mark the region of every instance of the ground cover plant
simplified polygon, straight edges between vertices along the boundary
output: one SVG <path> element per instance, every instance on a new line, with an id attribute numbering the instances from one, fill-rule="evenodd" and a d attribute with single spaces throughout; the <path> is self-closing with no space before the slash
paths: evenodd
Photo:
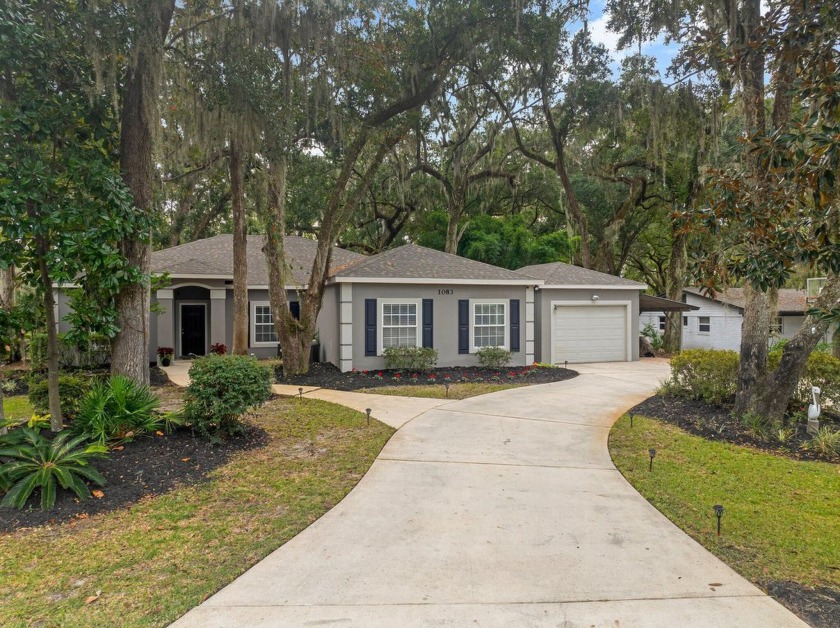
<path id="1" fill-rule="evenodd" d="M 628 415 L 619 420 L 610 433 L 609 447 L 614 463 L 631 484 L 669 519 L 741 574 L 766 590 L 814 626 L 835 626 L 840 613 L 840 538 L 837 533 L 837 523 L 840 519 L 840 475 L 838 465 L 824 462 L 794 460 L 749 447 L 714 441 L 687 433 L 676 426 L 636 413 L 631 427 Z M 723 505 L 722 536 L 716 536 L 716 520 L 712 507 L 715 503 Z M 657 449 L 653 471 L 649 471 L 648 451 L 651 447 Z"/>
<path id="2" fill-rule="evenodd" d="M 415 395 L 445 397 L 445 384 L 450 384 L 450 394 L 453 387 L 462 384 L 527 385 L 547 383 L 569 379 L 577 375 L 576 371 L 544 364 L 493 369 L 482 367 L 466 367 L 438 368 L 427 371 L 400 369 L 387 369 L 355 370 L 344 373 L 331 364 L 319 363 L 311 365 L 309 373 L 284 378 L 281 369 L 277 368 L 277 383 L 289 385 L 321 387 L 347 391 L 356 391 L 364 389 L 370 392 L 374 389 L 405 387 L 440 387 L 440 392 Z"/>
<path id="3" fill-rule="evenodd" d="M 7 419 L 16 420 L 24 420 L 29 418 L 33 413 L 33 409 L 27 396 L 22 395 L 10 397 L 4 397 L 3 403 L 5 415 Z"/>
<path id="4" fill-rule="evenodd" d="M 0 624 L 79 625 L 167 625 L 316 520 L 339 501 L 360 480 L 394 430 L 373 420 L 368 428 L 364 414 L 329 403 L 309 399 L 275 398 L 254 412 L 247 421 L 251 429 L 263 435 L 262 441 L 247 451 L 227 451 L 227 461 L 206 473 L 205 480 L 144 497 L 131 506 L 97 514 L 82 513 L 67 522 L 17 530 L 0 535 L 0 553 L 5 558 L 0 565 Z M 125 446 L 125 453 L 147 442 L 171 442 L 169 437 L 145 437 Z M 200 453 L 197 460 L 181 461 L 181 456 L 170 456 L 171 463 L 189 467 L 202 462 Z M 218 451 L 236 442 L 236 438 L 210 449 Z M 191 440 L 210 447 L 205 439 L 196 438 Z M 166 395 L 178 395 L 180 391 L 168 389 Z"/>

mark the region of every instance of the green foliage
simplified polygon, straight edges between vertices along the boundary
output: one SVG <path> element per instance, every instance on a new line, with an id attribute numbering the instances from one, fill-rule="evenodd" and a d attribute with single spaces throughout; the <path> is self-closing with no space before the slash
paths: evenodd
<path id="1" fill-rule="evenodd" d="M 748 413 L 741 417 L 741 421 L 751 435 L 760 440 L 765 439 L 770 435 L 771 429 L 771 421 L 765 417 L 750 413 Z M 781 431 L 780 429 L 777 433 L 778 435 Z"/>
<path id="2" fill-rule="evenodd" d="M 57 486 L 74 491 L 80 499 L 89 498 L 90 492 L 85 481 L 91 481 L 101 486 L 106 482 L 99 472 L 90 465 L 92 459 L 103 456 L 108 449 L 101 445 L 86 444 L 86 436 L 73 436 L 68 432 L 61 433 L 51 440 L 43 435 L 38 428 L 22 427 L 13 430 L 4 436 L 0 436 L 0 460 L 4 460 L 0 466 L 0 487 L 4 484 L 9 488 L 0 503 L 4 506 L 22 509 L 35 489 L 40 489 L 41 508 L 45 510 L 51 509 L 55 502 Z"/>
<path id="3" fill-rule="evenodd" d="M 821 399 L 836 408 L 840 408 L 840 359 L 829 353 L 814 350 L 808 358 L 803 376 L 798 383 L 792 399 L 802 404 L 807 404 L 811 402 L 812 396 L 811 390 L 812 386 L 818 386 L 821 390 Z M 768 362 L 771 370 L 777 369 L 781 359 L 781 350 L 770 352 Z"/>
<path id="4" fill-rule="evenodd" d="M 423 372 L 431 370 L 437 365 L 438 353 L 436 349 L 429 347 L 389 347 L 384 350 L 386 368 L 393 369 L 411 371 L 419 371 Z"/>
<path id="5" fill-rule="evenodd" d="M 115 375 L 104 381 L 96 382 L 84 397 L 79 405 L 78 413 L 73 423 L 74 430 L 84 435 L 93 441 L 104 445 L 108 440 L 129 438 L 134 434 L 153 431 L 160 427 L 161 419 L 154 414 L 160 402 L 149 388 L 121 375 Z"/>
<path id="6" fill-rule="evenodd" d="M 62 374 L 59 378 L 59 392 L 62 414 L 65 419 L 73 419 L 78 415 L 80 401 L 90 389 L 90 383 L 88 378 Z M 48 388 L 48 379 L 40 378 L 30 380 L 29 389 L 29 400 L 35 412 L 42 414 L 49 413 Z"/>
<path id="7" fill-rule="evenodd" d="M 215 440 L 240 433 L 243 427 L 240 420 L 241 415 L 265 402 L 271 394 L 272 372 L 270 368 L 259 363 L 256 359 L 246 356 L 224 355 L 210 355 L 195 360 L 189 371 L 190 383 L 186 390 L 185 397 L 184 415 L 188 423 L 201 434 Z"/>
<path id="8" fill-rule="evenodd" d="M 831 456 L 840 456 L 840 430 L 836 430 L 829 426 L 822 426 L 819 430 L 811 439 L 803 443 L 802 447 L 807 450 L 817 452 L 824 455 Z"/>
<path id="9" fill-rule="evenodd" d="M 510 363 L 512 356 L 512 352 L 500 347 L 482 347 L 476 351 L 476 356 L 480 365 L 490 369 L 496 369 L 505 367 Z"/>
<path id="10" fill-rule="evenodd" d="M 733 351 L 693 349 L 684 351 L 671 359 L 671 367 L 672 375 L 668 388 L 671 392 L 694 399 L 699 399 L 714 405 L 723 405 L 732 402 L 735 396 L 739 358 L 738 353 Z"/>
<path id="11" fill-rule="evenodd" d="M 655 329 L 652 323 L 647 322 L 642 331 L 642 336 L 648 338 L 651 344 L 651 346 L 654 350 L 658 350 L 662 348 L 664 344 L 663 336 Z"/>

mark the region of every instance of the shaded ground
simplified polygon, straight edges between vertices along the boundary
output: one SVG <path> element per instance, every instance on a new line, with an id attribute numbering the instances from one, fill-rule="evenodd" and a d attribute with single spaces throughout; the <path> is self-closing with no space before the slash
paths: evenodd
<path id="1" fill-rule="evenodd" d="M 54 509 L 44 512 L 38 508 L 39 499 L 36 493 L 25 510 L 0 507 L 0 531 L 7 532 L 20 528 L 63 522 L 121 508 L 134 503 L 147 496 L 163 494 L 180 485 L 192 484 L 201 480 L 212 470 L 226 463 L 234 452 L 264 446 L 267 437 L 262 430 L 251 427 L 247 433 L 218 446 L 213 446 L 205 439 L 193 435 L 189 429 L 178 430 L 167 436 L 143 436 L 110 452 L 108 458 L 94 461 L 94 465 L 106 479 L 105 487 L 96 487 L 104 493 L 103 497 L 80 500 L 70 491 L 58 490 Z"/>
<path id="2" fill-rule="evenodd" d="M 825 587 L 809 588 L 794 582 L 784 581 L 769 582 L 766 587 L 769 594 L 779 601 L 805 621 L 815 628 L 837 628 L 840 624 L 840 592 Z"/>
<path id="3" fill-rule="evenodd" d="M 792 432 L 785 435 L 785 442 L 780 442 L 778 434 L 768 430 L 762 433 L 731 416 L 729 409 L 709 405 L 701 401 L 677 397 L 657 395 L 646 400 L 634 408 L 632 412 L 656 418 L 675 425 L 688 432 L 710 440 L 754 447 L 798 460 L 818 460 L 837 463 L 837 457 L 806 449 L 802 449 L 802 445 L 810 440 L 806 433 L 804 422 L 792 426 Z M 821 421 L 821 425 L 832 424 L 826 421 Z"/>
<path id="4" fill-rule="evenodd" d="M 334 365 L 326 363 L 311 364 L 308 374 L 284 378 L 280 366 L 276 370 L 276 380 L 278 384 L 320 387 L 348 391 L 383 387 L 406 386 L 439 385 L 448 381 L 452 383 L 473 382 L 527 385 L 547 383 L 566 380 L 577 376 L 577 372 L 569 369 L 538 367 L 508 367 L 501 369 L 489 369 L 478 367 L 439 368 L 425 373 L 391 369 L 347 372 L 343 373 Z"/>

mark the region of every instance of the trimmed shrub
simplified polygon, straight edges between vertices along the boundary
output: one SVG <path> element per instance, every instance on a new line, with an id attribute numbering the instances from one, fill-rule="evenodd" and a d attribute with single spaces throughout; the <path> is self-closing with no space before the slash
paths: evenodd
<path id="1" fill-rule="evenodd" d="M 811 403 L 811 386 L 817 386 L 821 388 L 821 400 L 835 409 L 840 411 L 840 359 L 831 354 L 815 350 L 809 357 L 806 366 L 805 372 L 798 384 L 793 396 L 795 401 L 806 405 Z M 769 353 L 769 367 L 775 370 L 779 366 L 782 353 L 778 351 Z"/>
<path id="2" fill-rule="evenodd" d="M 201 434 L 215 441 L 242 432 L 243 427 L 240 418 L 244 413 L 263 404 L 271 394 L 272 373 L 269 367 L 261 364 L 253 357 L 228 355 L 210 355 L 194 361 L 189 372 L 191 382 L 185 392 L 184 416 L 189 424 Z"/>
<path id="3" fill-rule="evenodd" d="M 77 416 L 80 402 L 90 388 L 90 383 L 87 378 L 68 375 L 59 375 L 59 392 L 62 415 L 65 420 L 72 420 Z M 48 380 L 39 378 L 30 380 L 29 387 L 29 400 L 35 412 L 39 414 L 45 414 L 49 412 Z"/>
<path id="4" fill-rule="evenodd" d="M 434 348 L 428 347 L 389 347 L 384 350 L 386 368 L 391 369 L 417 371 L 429 371 L 437 365 L 438 353 Z"/>
<path id="5" fill-rule="evenodd" d="M 723 405 L 733 402 L 736 391 L 739 356 L 736 351 L 693 349 L 682 352 L 671 359 L 672 378 L 667 387 L 670 393 L 701 400 L 714 405 Z"/>
<path id="6" fill-rule="evenodd" d="M 138 384 L 134 381 L 122 375 L 115 375 L 104 381 L 96 382 L 80 403 L 78 414 L 73 423 L 74 430 L 83 434 L 99 444 L 105 444 L 108 440 L 128 438 L 136 434 L 155 430 L 163 422 L 154 414 L 159 404 L 159 400 L 150 390 L 148 386 Z"/>
<path id="7" fill-rule="evenodd" d="M 491 369 L 503 368 L 509 364 L 512 358 L 512 353 L 504 348 L 498 347 L 483 347 L 475 352 L 478 360 L 481 366 Z"/>

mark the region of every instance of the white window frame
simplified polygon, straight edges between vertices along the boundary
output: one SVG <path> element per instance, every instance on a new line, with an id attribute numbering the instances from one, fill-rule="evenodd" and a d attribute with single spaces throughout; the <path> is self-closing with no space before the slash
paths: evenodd
<path id="1" fill-rule="evenodd" d="M 250 309 L 250 322 L 249 326 L 250 330 L 250 347 L 276 347 L 280 339 L 273 341 L 266 341 L 256 342 L 256 311 L 257 307 L 263 307 L 267 306 L 271 311 L 271 304 L 267 301 L 252 301 Z M 276 329 L 276 324 L 275 327 L 275 336 L 277 336 Z M 273 309 L 272 312 L 272 322 L 273 320 Z"/>
<path id="2" fill-rule="evenodd" d="M 711 316 L 697 316 L 698 324 L 698 334 L 709 335 L 711 332 Z M 704 324 L 709 325 L 708 326 L 708 330 L 703 330 L 702 327 L 704 325 L 703 320 L 705 318 L 708 322 Z"/>
<path id="3" fill-rule="evenodd" d="M 384 336 L 383 331 L 384 309 L 385 305 L 393 305 L 414 304 L 416 307 L 416 336 L 415 347 L 422 347 L 422 330 L 423 326 L 422 313 L 422 299 L 400 298 L 386 298 L 382 299 L 378 299 L 377 328 L 378 355 L 384 355 Z"/>
<path id="4" fill-rule="evenodd" d="M 500 347 L 509 351 L 510 343 L 510 337 L 509 300 L 503 299 L 469 299 L 469 341 L 470 353 L 475 353 L 483 347 L 476 347 L 475 342 L 475 306 L 481 304 L 485 304 L 502 305 L 504 314 L 504 344 Z"/>

